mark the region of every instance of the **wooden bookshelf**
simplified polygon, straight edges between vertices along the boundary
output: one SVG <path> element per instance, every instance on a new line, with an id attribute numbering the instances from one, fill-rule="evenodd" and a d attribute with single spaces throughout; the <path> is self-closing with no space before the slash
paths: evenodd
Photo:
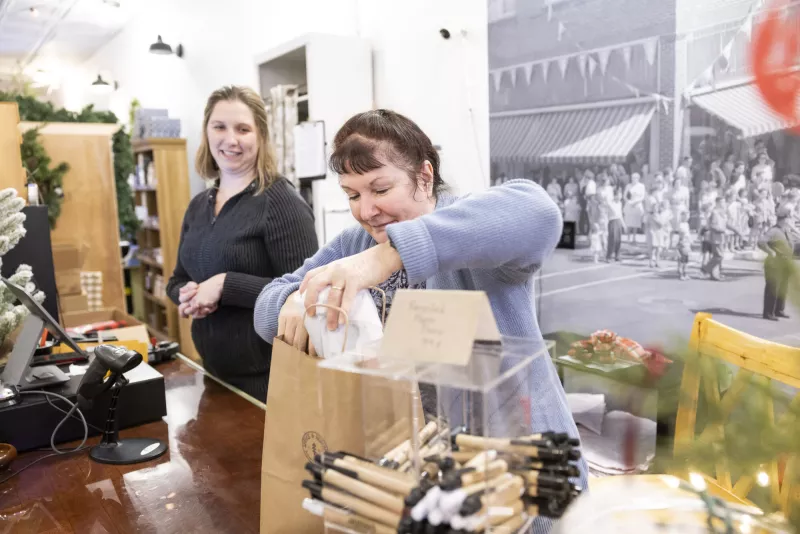
<path id="1" fill-rule="evenodd" d="M 177 308 L 164 293 L 177 259 L 182 220 L 190 199 L 188 164 L 185 139 L 161 139 L 150 138 L 133 141 L 133 147 L 137 168 L 143 164 L 141 172 L 145 176 L 149 162 L 153 163 L 152 183 L 137 183 L 133 188 L 135 206 L 146 207 L 149 219 L 141 227 L 137 236 L 139 248 L 137 254 L 141 267 L 134 283 L 141 284 L 140 292 L 143 298 L 138 300 L 139 309 L 134 309 L 134 314 L 146 323 L 150 334 L 159 341 L 170 340 L 180 342 L 180 352 L 197 360 L 197 355 L 191 339 L 189 321 L 179 318 Z M 161 256 L 160 262 L 153 252 L 160 248 Z M 160 278 L 160 284 L 155 283 Z"/>

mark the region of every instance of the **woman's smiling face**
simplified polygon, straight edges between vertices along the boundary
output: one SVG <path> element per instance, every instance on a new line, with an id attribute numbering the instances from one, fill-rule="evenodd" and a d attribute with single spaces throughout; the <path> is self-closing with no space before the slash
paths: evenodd
<path id="1" fill-rule="evenodd" d="M 383 243 L 387 241 L 386 227 L 390 224 L 414 219 L 431 212 L 435 206 L 435 199 L 432 193 L 433 174 L 430 163 L 425 160 L 422 170 L 416 180 L 411 179 L 408 172 L 390 163 L 385 163 L 383 167 L 362 174 L 352 173 L 341 174 L 339 179 L 341 188 L 348 196 L 351 212 L 355 218 L 377 243 Z"/>

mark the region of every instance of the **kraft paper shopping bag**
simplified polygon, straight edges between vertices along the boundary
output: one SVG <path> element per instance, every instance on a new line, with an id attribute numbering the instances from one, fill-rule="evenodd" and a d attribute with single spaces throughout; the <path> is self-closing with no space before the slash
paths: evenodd
<path id="1" fill-rule="evenodd" d="M 309 493 L 301 487 L 302 480 L 311 478 L 303 467 L 319 453 L 342 450 L 375 459 L 377 450 L 389 451 L 410 436 L 419 423 L 416 419 L 422 411 L 412 395 L 411 382 L 391 381 L 350 372 L 319 368 L 319 360 L 275 338 L 273 348 L 266 413 L 262 463 L 261 512 L 261 534 L 293 534 L 320 533 L 323 529 L 321 520 L 302 510 L 302 501 Z"/>

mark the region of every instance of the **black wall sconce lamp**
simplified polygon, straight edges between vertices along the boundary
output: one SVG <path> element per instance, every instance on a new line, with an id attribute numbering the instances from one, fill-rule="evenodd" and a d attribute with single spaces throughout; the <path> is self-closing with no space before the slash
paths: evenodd
<path id="1" fill-rule="evenodd" d="M 150 45 L 149 50 L 151 53 L 161 55 L 169 55 L 173 53 L 172 47 L 168 44 L 163 42 L 161 35 L 158 35 L 157 42 Z M 174 52 L 177 57 L 182 58 L 184 49 L 182 45 L 178 44 Z"/>
<path id="2" fill-rule="evenodd" d="M 115 80 L 112 84 L 103 79 L 99 73 L 97 79 L 91 84 L 94 91 L 100 93 L 109 93 L 119 88 L 119 84 Z"/>

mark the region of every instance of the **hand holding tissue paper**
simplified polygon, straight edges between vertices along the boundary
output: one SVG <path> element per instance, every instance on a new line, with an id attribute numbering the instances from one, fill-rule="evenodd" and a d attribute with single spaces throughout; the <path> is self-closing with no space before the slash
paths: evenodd
<path id="1" fill-rule="evenodd" d="M 364 289 L 358 292 L 348 313 L 349 328 L 344 351 L 363 355 L 371 355 L 375 353 L 383 334 L 383 325 L 369 290 Z M 309 335 L 309 339 L 320 358 L 328 358 L 341 354 L 345 340 L 345 325 L 339 325 L 335 331 L 328 330 L 326 318 L 329 308 L 321 307 L 316 307 L 316 314 L 311 309 L 305 317 L 304 325 Z M 322 305 L 326 302 L 330 286 L 320 292 L 317 302 Z M 302 308 L 304 304 L 305 294 L 295 293 L 294 297 L 298 305 Z"/>

